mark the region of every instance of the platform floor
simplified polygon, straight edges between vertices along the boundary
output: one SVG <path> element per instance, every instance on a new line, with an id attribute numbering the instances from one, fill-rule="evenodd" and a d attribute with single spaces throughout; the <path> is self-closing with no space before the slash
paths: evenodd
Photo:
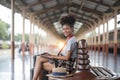
<path id="1" fill-rule="evenodd" d="M 116 57 L 112 54 L 114 53 L 108 53 L 108 55 L 105 53 L 101 53 L 103 52 L 98 53 L 96 50 L 96 52 L 92 51 L 89 51 L 90 59 L 90 64 L 93 66 L 97 66 L 107 68 L 117 73 L 120 73 L 120 66 L 119 68 L 120 62 L 120 53 L 118 53 L 118 55 Z"/>
<path id="2" fill-rule="evenodd" d="M 120 62 L 120 54 L 116 57 L 113 56 L 113 53 L 108 53 L 108 55 L 105 54 L 107 53 L 104 53 L 100 52 L 100 53 L 92 51 L 89 51 L 90 59 L 89 57 L 90 61 L 90 65 L 93 66 L 95 66 L 104 67 L 109 69 L 115 72 L 120 74 L 120 66 L 119 68 Z M 23 63 L 25 63 L 23 66 L 22 58 L 21 54 L 20 54 L 16 52 L 15 59 L 15 67 L 14 80 L 30 80 L 30 67 L 33 67 L 31 66 L 30 65 L 30 57 L 28 52 L 26 52 L 25 58 L 25 62 Z M 11 56 L 6 53 L 4 55 L 0 55 L 0 80 L 12 80 L 11 67 Z"/>

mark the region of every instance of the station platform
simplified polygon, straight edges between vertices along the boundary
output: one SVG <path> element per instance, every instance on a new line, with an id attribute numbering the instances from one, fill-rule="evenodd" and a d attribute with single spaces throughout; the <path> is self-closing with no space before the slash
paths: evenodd
<path id="1" fill-rule="evenodd" d="M 96 52 L 92 51 L 89 51 L 88 55 L 89 54 L 90 65 L 96 67 L 103 67 L 112 71 L 116 73 L 117 73 L 118 77 L 120 74 L 120 69 L 119 65 L 120 61 L 120 56 L 119 53 L 117 57 L 115 57 L 113 55 L 113 53 L 108 53 L 107 57 L 106 54 L 101 52 L 99 54 L 96 50 Z M 15 67 L 14 80 L 30 80 L 30 58 L 29 53 L 26 53 L 25 58 L 24 70 L 23 72 L 23 67 L 22 58 L 21 54 L 16 54 L 15 57 Z M 10 56 L 2 55 L 4 56 L 0 56 L 0 64 L 1 62 L 0 67 L 0 76 L 1 80 L 11 80 L 11 74 L 12 76 L 11 69 L 11 60 Z"/>

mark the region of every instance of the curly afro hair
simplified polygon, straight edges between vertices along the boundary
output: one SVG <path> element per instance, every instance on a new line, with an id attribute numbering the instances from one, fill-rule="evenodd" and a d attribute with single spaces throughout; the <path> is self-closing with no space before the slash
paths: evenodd
<path id="1" fill-rule="evenodd" d="M 69 15 L 65 15 L 60 18 L 60 24 L 63 26 L 65 24 L 69 25 L 70 27 L 74 27 L 75 21 L 76 21 L 74 16 L 71 14 L 67 14 Z"/>

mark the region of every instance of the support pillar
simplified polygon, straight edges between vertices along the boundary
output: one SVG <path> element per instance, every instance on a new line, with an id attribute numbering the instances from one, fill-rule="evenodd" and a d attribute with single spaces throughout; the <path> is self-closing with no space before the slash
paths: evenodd
<path id="1" fill-rule="evenodd" d="M 33 17 L 34 16 L 30 15 L 30 35 L 29 36 L 30 40 L 29 38 L 30 46 L 29 47 L 30 51 L 29 52 L 31 57 L 33 54 L 33 48 L 32 35 L 32 25 Z"/>
<path id="2" fill-rule="evenodd" d="M 23 26 L 22 39 L 22 61 L 23 65 L 22 63 L 23 67 L 23 75 L 22 73 L 23 77 L 23 80 L 25 80 L 25 58 L 24 60 L 25 56 L 25 12 L 23 10 Z"/>
<path id="3" fill-rule="evenodd" d="M 105 17 L 103 17 L 103 40 L 102 44 L 103 42 L 102 49 L 103 55 L 105 52 Z"/>
<path id="4" fill-rule="evenodd" d="M 100 26 L 98 26 L 98 55 L 100 52 Z"/>
<path id="5" fill-rule="evenodd" d="M 12 18 L 11 23 L 12 23 L 12 27 L 11 40 L 11 56 L 12 54 L 11 62 L 12 60 L 11 65 L 11 71 L 12 73 L 11 80 L 14 80 L 14 57 L 15 51 L 14 47 L 15 49 L 14 44 L 14 13 L 15 11 L 14 6 L 15 0 L 11 0 L 11 9 L 12 11 L 11 12 L 12 16 L 11 14 Z"/>
<path id="6" fill-rule="evenodd" d="M 114 56 L 117 56 L 117 10 L 114 10 Z"/>
<path id="7" fill-rule="evenodd" d="M 108 48 L 109 44 L 109 36 L 108 27 L 109 29 L 108 24 L 108 19 L 109 21 L 108 16 L 106 16 L 107 18 L 107 25 L 106 38 L 106 55 L 108 55 L 108 50 L 109 46 Z"/>
<path id="8" fill-rule="evenodd" d="M 94 50 L 96 53 L 96 46 L 97 48 L 96 39 L 96 32 L 94 28 Z M 93 26 L 96 27 L 96 26 L 97 25 Z"/>
<path id="9" fill-rule="evenodd" d="M 37 21 L 38 28 L 37 37 L 37 45 L 36 43 L 37 47 L 37 54 L 39 54 L 39 21 Z"/>
<path id="10" fill-rule="evenodd" d="M 33 24 L 32 29 L 33 27 L 32 39 L 32 44 L 33 42 L 32 46 L 33 50 L 32 48 L 33 51 L 32 52 L 33 56 L 35 52 L 35 25 L 36 21 L 35 23 L 35 17 L 33 20 Z"/>

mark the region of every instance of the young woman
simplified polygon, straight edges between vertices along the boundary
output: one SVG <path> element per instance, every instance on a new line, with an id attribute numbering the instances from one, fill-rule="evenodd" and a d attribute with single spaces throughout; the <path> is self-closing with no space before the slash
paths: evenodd
<path id="1" fill-rule="evenodd" d="M 67 16 L 62 16 L 60 19 L 60 24 L 61 24 L 63 29 L 63 33 L 66 38 L 66 42 L 65 47 L 62 49 L 61 54 L 64 56 L 59 56 L 51 55 L 47 57 L 49 58 L 47 58 L 40 56 L 37 57 L 35 67 L 33 78 L 33 80 L 37 80 L 39 76 L 40 80 L 43 80 L 41 79 L 42 75 L 42 70 L 44 70 L 51 71 L 55 66 L 55 64 L 51 64 L 49 61 L 49 59 L 51 59 L 64 60 L 69 61 L 71 57 L 75 58 L 76 56 L 76 54 L 72 54 L 73 52 L 71 50 L 71 45 L 77 41 L 74 35 L 73 36 L 73 32 L 75 21 L 75 17 L 74 19 L 73 15 L 65 15 Z"/>

